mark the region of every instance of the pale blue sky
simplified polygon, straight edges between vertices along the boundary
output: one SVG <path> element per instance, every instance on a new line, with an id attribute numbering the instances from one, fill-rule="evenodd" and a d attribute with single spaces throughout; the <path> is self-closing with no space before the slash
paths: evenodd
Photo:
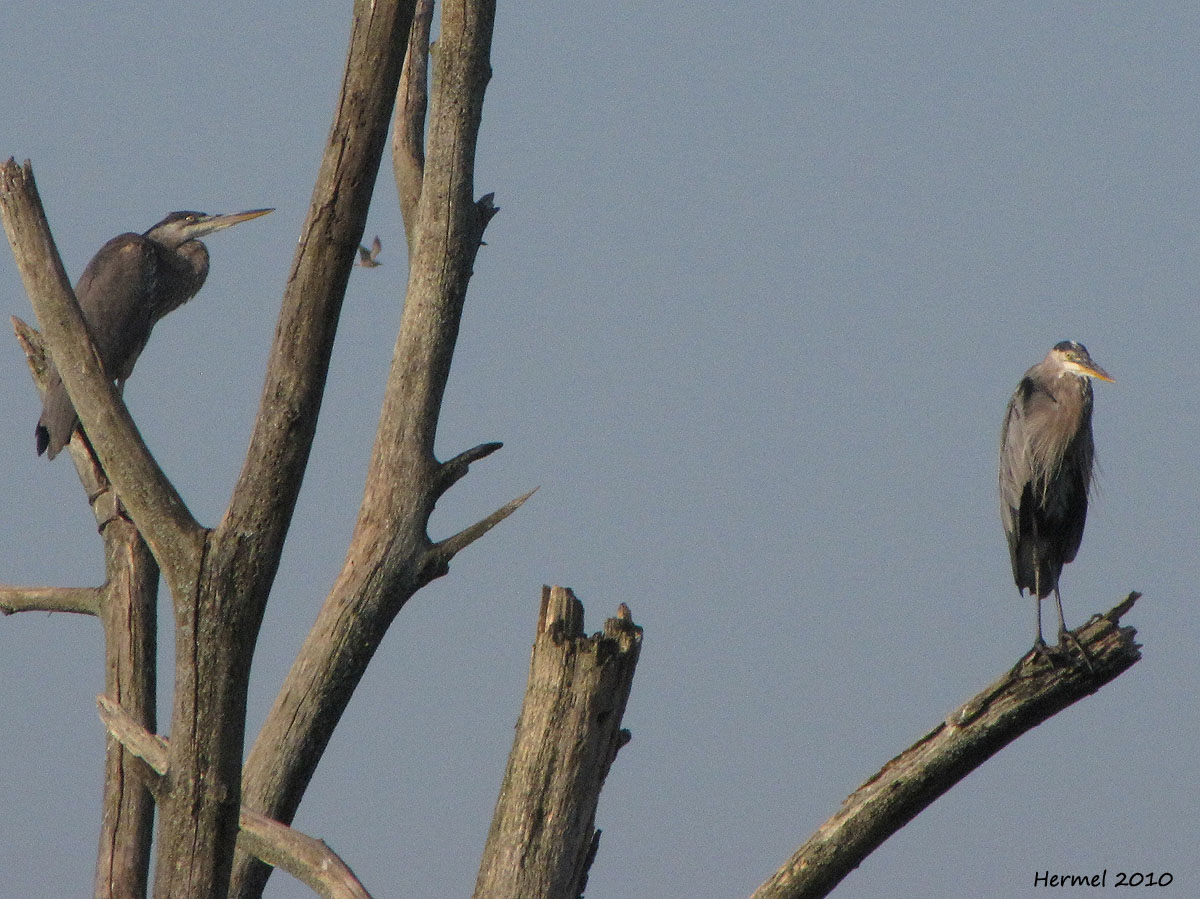
<path id="1" fill-rule="evenodd" d="M 1197 882 L 1197 503 L 1197 413 L 1200 13 L 1192 3 L 752 3 L 738 8 L 500 3 L 476 184 L 501 206 L 477 262 L 438 442 L 443 457 L 490 439 L 506 443 L 442 501 L 433 536 L 444 536 L 536 484 L 542 490 L 402 611 L 343 721 L 296 822 L 340 851 L 376 896 L 469 896 L 518 711 L 542 583 L 575 587 L 594 629 L 624 601 L 647 634 L 626 722 L 634 735 L 611 772 L 598 815 L 603 834 L 589 897 L 746 896 L 869 775 L 1020 657 L 1032 640 L 1031 601 L 1016 595 L 995 507 L 995 453 L 1004 406 L 1021 373 L 1059 339 L 1079 339 L 1118 381 L 1096 387 L 1099 485 L 1082 551 L 1062 581 L 1071 626 L 1137 588 L 1146 595 L 1133 613 L 1146 659 L 1121 679 L 1009 747 L 882 847 L 836 891 L 837 897 L 1032 897 L 1034 871 L 1173 871 L 1178 896 Z M 296 16 L 294 4 L 25 4 L 5 14 L 0 153 L 30 159 L 71 277 L 111 235 L 146 228 L 172 209 L 279 211 L 209 240 L 213 271 L 202 294 L 159 326 L 125 394 L 147 441 L 199 518 L 211 524 L 223 510 L 249 436 L 277 307 L 339 86 L 350 4 Z M 80 895 L 90 889 L 104 736 L 93 705 L 103 680 L 97 623 L 68 616 L 23 615 L 0 620 L 0 876 L 13 897 Z M 256 656 L 251 729 L 255 730 L 340 564 L 358 502 L 404 288 L 403 234 L 386 165 L 367 230 L 382 236 L 384 267 L 353 272 L 313 459 Z M 1 581 L 94 584 L 103 570 L 95 528 L 69 464 L 34 457 L 37 402 L 15 341 L 0 356 Z M 0 281 L 9 314 L 31 315 L 6 249 Z M 280 874 L 267 894 L 275 899 L 309 895 Z"/>

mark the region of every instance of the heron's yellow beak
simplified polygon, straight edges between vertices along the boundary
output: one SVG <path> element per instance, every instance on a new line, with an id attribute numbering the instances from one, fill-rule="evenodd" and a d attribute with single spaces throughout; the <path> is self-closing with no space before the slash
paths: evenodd
<path id="1" fill-rule="evenodd" d="M 213 221 L 220 221 L 221 227 L 226 227 L 274 212 L 274 208 L 265 208 L 224 215 L 214 216 Z"/>
<path id="2" fill-rule="evenodd" d="M 1081 364 L 1079 366 L 1079 373 L 1098 379 L 1109 382 L 1115 382 L 1115 379 L 1109 375 L 1106 371 L 1093 363 L 1089 364 Z"/>

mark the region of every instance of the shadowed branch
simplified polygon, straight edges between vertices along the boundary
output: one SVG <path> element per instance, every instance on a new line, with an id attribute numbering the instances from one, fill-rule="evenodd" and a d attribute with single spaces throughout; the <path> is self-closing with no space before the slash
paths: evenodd
<path id="1" fill-rule="evenodd" d="M 414 249 L 414 232 L 424 175 L 425 159 L 424 147 L 426 118 L 428 103 L 428 78 L 429 44 L 434 4 L 433 0 L 417 0 L 406 54 L 395 104 L 393 138 L 393 168 L 410 256 Z"/>
<path id="2" fill-rule="evenodd" d="M 455 483 L 467 474 L 471 464 L 484 458 L 504 447 L 502 442 L 489 442 L 477 446 L 465 451 L 441 464 L 438 470 L 435 488 L 440 495 L 445 492 Z"/>

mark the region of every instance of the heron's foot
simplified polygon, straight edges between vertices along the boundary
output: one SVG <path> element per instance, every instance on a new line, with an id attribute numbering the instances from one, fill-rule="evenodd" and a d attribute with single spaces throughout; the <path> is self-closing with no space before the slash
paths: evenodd
<path id="1" fill-rule="evenodd" d="M 1061 646 L 1050 647 L 1039 635 L 1026 658 L 1041 659 L 1055 669 L 1059 669 L 1064 661 L 1069 662 L 1069 653 L 1064 652 Z"/>
<path id="2" fill-rule="evenodd" d="M 1058 650 L 1074 663 L 1074 658 L 1071 651 L 1072 647 L 1077 650 L 1083 667 L 1087 669 L 1089 673 L 1094 673 L 1094 667 L 1090 657 L 1073 632 L 1060 629 Z"/>

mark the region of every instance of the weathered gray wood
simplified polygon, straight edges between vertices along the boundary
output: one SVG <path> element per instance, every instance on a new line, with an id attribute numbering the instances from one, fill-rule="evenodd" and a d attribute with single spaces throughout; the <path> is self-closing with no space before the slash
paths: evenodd
<path id="1" fill-rule="evenodd" d="M 516 896 L 543 899 L 575 899 L 582 894 L 599 835 L 594 825 L 599 794 L 616 753 L 630 736 L 620 727 L 639 655 L 642 635 L 623 604 L 616 618 L 607 619 L 603 633 L 588 637 L 583 632 L 583 606 L 568 589 L 545 587 L 525 697 L 474 892 L 474 899 L 509 899 Z"/>
<path id="2" fill-rule="evenodd" d="M 428 67 L 430 34 L 434 5 L 433 0 L 417 0 L 411 31 L 395 105 L 393 127 L 393 168 L 410 257 L 413 251 L 414 233 L 425 165 L 424 141 L 428 101 Z"/>
<path id="3" fill-rule="evenodd" d="M 450 0 L 444 4 L 423 169 L 414 153 L 415 123 L 405 144 L 419 188 L 410 242 L 409 279 L 402 318 L 358 518 L 344 565 L 289 673 L 246 761 L 243 783 L 245 805 L 275 819 L 290 822 L 333 731 L 380 641 L 400 608 L 421 587 L 447 571 L 450 557 L 523 502 L 521 497 L 449 541 L 435 544 L 427 534 L 427 523 L 438 499 L 471 463 L 499 446 L 490 443 L 441 464 L 433 455 L 433 442 L 468 285 L 484 229 L 495 210 L 489 202 L 475 202 L 473 190 L 474 155 L 486 84 L 490 76 L 489 54 L 494 10 L 493 0 Z M 268 873 L 260 864 L 240 854 L 235 872 L 233 895 L 243 899 L 260 896 Z M 408 78 L 414 85 L 425 73 L 413 70 Z"/>
<path id="4" fill-rule="evenodd" d="M 206 543 L 203 568 L 194 596 L 176 602 L 177 665 L 171 727 L 170 776 L 160 801 L 155 896 L 159 899 L 226 899 L 238 828 L 247 689 L 253 649 L 309 457 L 344 290 L 361 237 L 384 146 L 412 12 L 412 0 L 357 0 L 340 98 L 284 297 L 249 450 L 225 516 Z"/>
<path id="5" fill-rule="evenodd" d="M 104 541 L 106 583 L 100 588 L 43 588 L 43 609 L 52 596 L 58 610 L 67 610 L 73 598 L 89 597 L 84 610 L 100 617 L 105 640 L 105 690 L 141 728 L 154 731 L 156 712 L 156 615 L 159 569 L 146 543 L 122 510 L 104 472 L 86 440 L 75 440 L 70 445 L 71 455 Z M 99 899 L 144 899 L 147 889 L 154 817 L 154 800 L 134 772 L 136 763 L 117 740 L 111 738 L 107 744 L 100 834 L 93 893 Z M 45 346 L 40 333 L 14 316 L 13 323 L 39 394 L 45 391 L 49 370 Z"/>
<path id="6" fill-rule="evenodd" d="M 121 515 L 102 522 L 108 577 L 98 609 L 105 636 L 105 692 L 141 726 L 152 733 L 156 728 L 157 616 L 159 568 L 135 526 Z M 154 798 L 133 772 L 134 761 L 117 740 L 107 740 L 102 817 L 94 885 L 95 899 L 144 899 L 147 891 L 154 818 Z"/>
<path id="7" fill-rule="evenodd" d="M 1135 593 L 1105 615 L 1096 617 L 1077 631 L 1076 636 L 1091 658 L 1091 670 L 1065 662 L 1055 668 L 1044 658 L 1029 654 L 1011 670 L 949 716 L 909 749 L 897 756 L 847 798 L 840 809 L 779 870 L 753 894 L 753 899 L 817 899 L 826 895 L 884 841 L 954 785 L 1013 740 L 1071 704 L 1091 694 L 1135 664 L 1141 658 L 1133 627 L 1119 627 L 1119 621 L 1140 595 Z"/>
<path id="8" fill-rule="evenodd" d="M 240 835 L 249 851 L 290 873 L 325 899 L 370 899 L 369 894 L 344 861 L 323 842 L 243 807 L 239 814 Z M 120 704 L 105 694 L 97 697 L 98 710 L 112 740 L 143 765 L 136 770 L 136 776 L 154 794 L 161 793 L 169 767 L 169 741 L 143 728 Z"/>

